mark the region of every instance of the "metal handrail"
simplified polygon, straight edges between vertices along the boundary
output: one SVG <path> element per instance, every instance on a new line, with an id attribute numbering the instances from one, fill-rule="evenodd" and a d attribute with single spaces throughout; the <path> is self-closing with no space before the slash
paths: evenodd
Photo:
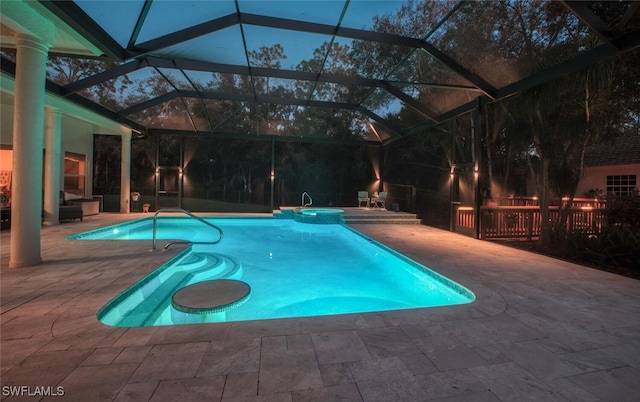
<path id="1" fill-rule="evenodd" d="M 162 212 L 180 212 L 185 214 L 215 229 L 219 232 L 219 239 L 214 242 L 198 242 L 182 240 L 172 241 L 165 245 L 164 250 L 168 249 L 172 244 L 184 243 L 189 244 L 216 244 L 220 242 L 223 237 L 223 233 L 222 229 L 217 226 L 186 210 L 178 208 L 166 208 L 164 209 L 160 209 L 156 211 L 153 217 L 153 231 L 152 235 L 153 241 L 153 250 L 156 250 L 157 241 L 156 237 L 157 225 L 157 216 Z"/>
<path id="2" fill-rule="evenodd" d="M 306 192 L 306 191 L 302 193 L 302 200 L 301 202 L 302 208 L 312 205 L 313 201 L 310 195 Z M 308 197 L 309 201 L 309 203 L 307 204 L 304 203 L 305 195 Z"/>

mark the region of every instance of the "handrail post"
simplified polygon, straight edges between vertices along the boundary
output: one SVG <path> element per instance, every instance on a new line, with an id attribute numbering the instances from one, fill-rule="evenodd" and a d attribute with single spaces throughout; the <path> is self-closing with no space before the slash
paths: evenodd
<path id="1" fill-rule="evenodd" d="M 152 234 L 152 240 L 153 244 L 152 249 L 155 250 L 156 250 L 156 235 L 157 215 L 159 211 L 157 211 L 154 215 L 153 219 Z"/>

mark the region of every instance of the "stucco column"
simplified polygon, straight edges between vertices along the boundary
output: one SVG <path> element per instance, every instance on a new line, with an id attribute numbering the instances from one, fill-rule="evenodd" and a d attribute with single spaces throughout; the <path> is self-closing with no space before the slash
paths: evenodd
<path id="1" fill-rule="evenodd" d="M 58 109 L 46 107 L 45 134 L 45 157 L 44 210 L 44 225 L 51 226 L 59 224 L 59 199 L 61 171 L 61 120 L 62 113 Z"/>
<path id="2" fill-rule="evenodd" d="M 12 205 L 11 209 L 12 223 L 9 267 L 14 268 L 36 265 L 41 263 L 41 235 L 42 190 L 43 155 L 44 135 L 44 103 L 47 53 L 49 47 L 44 41 L 28 35 L 16 35 L 17 46 L 14 102 Z"/>
<path id="3" fill-rule="evenodd" d="M 131 140 L 132 136 L 130 132 L 121 134 L 122 141 L 121 162 L 121 178 L 120 213 L 130 213 L 130 178 L 131 156 Z"/>

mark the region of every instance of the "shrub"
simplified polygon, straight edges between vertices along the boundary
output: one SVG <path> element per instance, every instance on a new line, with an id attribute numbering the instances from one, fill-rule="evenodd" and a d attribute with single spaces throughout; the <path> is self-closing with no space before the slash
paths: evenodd
<path id="1" fill-rule="evenodd" d="M 563 243 L 565 255 L 568 259 L 624 268 L 630 268 L 640 270 L 640 234 L 632 229 L 630 225 L 625 225 L 617 224 L 606 228 L 597 236 L 589 235 L 582 231 L 575 232 L 567 235 Z"/>
<path id="2" fill-rule="evenodd" d="M 622 225 L 626 225 L 633 231 L 640 234 L 640 197 L 609 197 L 607 200 L 607 210 L 608 224 L 609 226 Z"/>
<path id="3" fill-rule="evenodd" d="M 616 266 L 640 269 L 640 234 L 628 225 L 616 225 L 605 228 L 597 238 L 603 253 L 607 256 L 607 259 L 613 262 Z"/>

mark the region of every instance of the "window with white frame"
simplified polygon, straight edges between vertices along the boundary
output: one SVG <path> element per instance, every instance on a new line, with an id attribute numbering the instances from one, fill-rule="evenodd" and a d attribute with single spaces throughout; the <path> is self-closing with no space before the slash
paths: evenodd
<path id="1" fill-rule="evenodd" d="M 631 196 L 637 186 L 637 182 L 636 175 L 608 175 L 606 181 L 606 192 L 608 195 L 625 196 Z"/>

